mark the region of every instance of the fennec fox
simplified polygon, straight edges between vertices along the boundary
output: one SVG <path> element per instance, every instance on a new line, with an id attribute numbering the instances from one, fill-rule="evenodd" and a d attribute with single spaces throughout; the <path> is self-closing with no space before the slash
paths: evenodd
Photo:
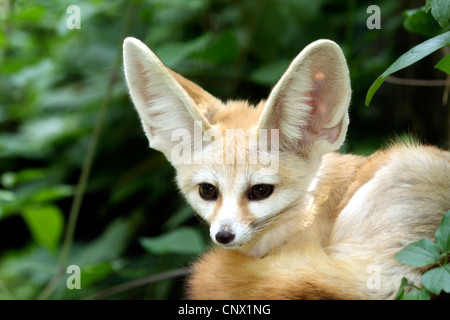
<path id="1" fill-rule="evenodd" d="M 348 109 L 351 93 L 349 74 L 344 56 L 338 45 L 328 40 L 319 40 L 306 47 L 293 61 L 266 100 L 254 106 L 244 101 L 223 102 L 168 68 L 139 39 L 127 38 L 124 43 L 124 58 L 125 72 L 130 94 L 152 148 L 161 151 L 176 169 L 176 181 L 187 201 L 210 226 L 211 239 L 219 245 L 201 257 L 193 266 L 187 287 L 188 298 L 195 299 L 389 299 L 395 296 L 402 277 L 419 286 L 424 269 L 406 266 L 395 260 L 394 255 L 407 244 L 422 238 L 432 239 L 444 214 L 450 207 L 450 153 L 430 146 L 399 144 L 365 157 L 334 153 L 343 143 L 349 122 Z"/>

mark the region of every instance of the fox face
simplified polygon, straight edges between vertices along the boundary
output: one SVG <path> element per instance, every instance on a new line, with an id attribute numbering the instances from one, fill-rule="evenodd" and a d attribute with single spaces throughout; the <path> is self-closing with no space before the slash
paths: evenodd
<path id="1" fill-rule="evenodd" d="M 280 168 L 272 174 L 265 174 L 271 169 L 267 165 L 255 164 L 233 164 L 217 165 L 208 156 L 201 165 L 185 165 L 177 167 L 177 183 L 187 200 L 199 215 L 210 224 L 210 235 L 212 240 L 225 248 L 236 249 L 258 255 L 255 251 L 255 243 L 261 240 L 278 220 L 283 213 L 287 219 L 286 211 L 290 208 L 298 205 L 305 196 L 305 191 L 309 185 L 312 178 L 301 174 L 309 174 L 313 171 L 308 163 L 304 161 L 296 161 L 297 166 L 289 168 Z M 281 160 L 294 160 L 295 155 L 281 154 Z"/>
<path id="2" fill-rule="evenodd" d="M 225 248 L 238 250 L 252 256 L 262 256 L 285 240 L 290 231 L 299 227 L 289 222 L 299 217 L 307 225 L 308 215 L 308 205 L 313 199 L 314 179 L 320 172 L 321 159 L 324 154 L 338 149 L 343 143 L 349 122 L 348 109 L 351 94 L 348 70 L 343 53 L 333 41 L 319 40 L 306 47 L 294 60 L 266 99 L 254 107 L 243 100 L 223 102 L 168 68 L 139 39 L 127 38 L 124 43 L 124 60 L 125 74 L 131 97 L 151 147 L 162 152 L 175 168 L 177 184 L 188 202 L 203 220 L 210 225 L 211 240 Z"/>

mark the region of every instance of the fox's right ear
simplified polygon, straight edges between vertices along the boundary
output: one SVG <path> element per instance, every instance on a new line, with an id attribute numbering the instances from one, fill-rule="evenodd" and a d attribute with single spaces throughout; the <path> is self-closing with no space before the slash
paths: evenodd
<path id="1" fill-rule="evenodd" d="M 217 105 L 218 101 L 199 87 L 166 67 L 150 49 L 140 41 L 134 38 L 126 38 L 123 47 L 125 76 L 132 100 L 140 118 L 151 147 L 162 152 L 171 162 L 171 152 L 178 141 L 172 141 L 172 134 L 178 129 L 184 129 L 193 137 L 194 128 L 195 124 L 201 124 L 203 130 L 209 129 L 210 125 L 205 117 L 207 106 Z"/>
<path id="2" fill-rule="evenodd" d="M 329 40 L 318 40 L 305 48 L 293 61 L 285 73 L 273 89 L 266 103 L 260 119 L 259 129 L 279 129 L 280 149 L 293 151 L 308 156 L 320 156 L 328 152 L 336 150 L 340 147 L 344 140 L 349 122 L 348 109 L 351 93 L 349 72 L 344 55 L 337 44 Z"/>

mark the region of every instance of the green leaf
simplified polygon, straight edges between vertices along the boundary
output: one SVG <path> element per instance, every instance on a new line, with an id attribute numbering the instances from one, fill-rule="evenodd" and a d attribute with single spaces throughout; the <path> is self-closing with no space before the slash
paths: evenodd
<path id="1" fill-rule="evenodd" d="M 402 278 L 402 280 L 398 291 L 396 295 L 395 300 L 430 300 L 430 296 L 429 292 L 425 289 L 424 288 L 420 289 L 416 288 L 414 285 L 410 284 L 406 278 Z M 405 289 L 408 287 L 413 287 L 415 288 L 405 294 Z"/>
<path id="2" fill-rule="evenodd" d="M 34 202 L 53 202 L 60 199 L 73 195 L 74 191 L 74 187 L 69 185 L 58 185 L 49 187 L 40 190 L 33 194 L 30 200 Z"/>
<path id="3" fill-rule="evenodd" d="M 0 262 L 0 300 L 10 299 L 29 300 L 35 298 L 50 279 L 56 270 L 57 262 L 57 256 L 51 253 L 42 246 L 31 245 L 19 249 L 11 250 L 3 253 Z"/>
<path id="4" fill-rule="evenodd" d="M 439 25 L 436 21 L 431 15 L 426 13 L 423 7 L 422 8 L 418 8 L 410 10 L 405 11 L 403 14 L 405 18 L 403 25 L 405 29 L 412 33 L 419 34 L 430 38 L 435 36 L 442 32 L 442 30 Z"/>
<path id="5" fill-rule="evenodd" d="M 438 62 L 435 66 L 435 68 L 436 68 L 449 74 L 450 74 L 450 55 L 446 55 L 445 57 Z"/>
<path id="6" fill-rule="evenodd" d="M 35 5 L 27 8 L 25 8 L 18 12 L 17 16 L 16 14 L 16 19 L 29 22 L 36 23 L 40 21 L 44 15 L 44 14 L 46 10 L 44 6 Z"/>
<path id="7" fill-rule="evenodd" d="M 164 227 L 168 229 L 174 229 L 182 224 L 195 215 L 194 211 L 191 207 L 186 205 L 182 207 L 173 213 L 173 215 L 165 222 Z"/>
<path id="8" fill-rule="evenodd" d="M 44 206 L 30 206 L 23 209 L 23 217 L 33 237 L 38 244 L 42 245 L 48 249 L 54 251 L 58 248 L 63 229 L 64 223 L 63 215 L 60 209 L 53 205 L 46 205 Z"/>
<path id="9" fill-rule="evenodd" d="M 27 182 L 27 181 L 40 179 L 45 177 L 49 174 L 48 170 L 39 168 L 28 168 L 15 172 L 5 172 L 0 176 L 0 180 L 3 185 L 7 188 L 12 188 L 16 186 L 21 183 Z"/>
<path id="10" fill-rule="evenodd" d="M 267 85 L 272 85 L 278 81 L 288 67 L 290 62 L 286 60 L 280 60 L 282 61 L 277 61 L 273 63 L 267 64 L 255 70 L 251 73 L 250 78 L 253 82 L 260 84 Z"/>
<path id="11" fill-rule="evenodd" d="M 430 296 L 429 292 L 425 289 L 414 289 L 404 295 L 402 299 L 403 300 L 430 300 Z"/>
<path id="12" fill-rule="evenodd" d="M 401 281 L 401 283 L 398 291 L 396 295 L 395 300 L 403 300 L 404 296 L 404 292 L 406 287 L 409 286 L 409 282 L 408 281 L 404 276 Z"/>
<path id="13" fill-rule="evenodd" d="M 442 252 L 446 253 L 450 253 L 450 209 L 444 216 L 442 219 L 441 223 L 436 232 L 435 235 L 436 244 L 438 245 Z"/>
<path id="14" fill-rule="evenodd" d="M 100 236 L 86 244 L 85 244 L 80 247 L 76 244 L 73 249 L 73 254 L 70 258 L 69 263 L 78 265 L 82 267 L 86 265 L 93 264 L 104 261 L 108 261 L 119 258 L 127 247 L 129 243 L 132 229 L 133 220 L 129 218 L 120 217 L 109 223 Z"/>
<path id="15" fill-rule="evenodd" d="M 164 64 L 170 68 L 173 68 L 177 66 L 181 63 L 187 58 L 193 54 L 198 52 L 204 49 L 207 44 L 210 43 L 212 37 L 210 33 L 206 33 L 194 39 L 189 41 L 170 43 L 161 47 L 155 52 L 158 57 L 160 57 Z"/>
<path id="16" fill-rule="evenodd" d="M 411 65 L 432 53 L 441 48 L 445 46 L 450 45 L 450 31 L 430 39 L 414 47 L 408 51 L 396 60 L 389 68 L 385 70 L 381 76 L 376 79 L 376 80 L 369 89 L 366 98 L 365 105 L 369 106 L 373 96 L 387 77 L 393 73 L 405 68 Z"/>
<path id="17" fill-rule="evenodd" d="M 446 0 L 426 0 L 425 11 L 428 12 L 431 8 L 431 14 L 440 25 L 443 29 L 447 24 L 450 18 L 450 1 Z"/>
<path id="18" fill-rule="evenodd" d="M 15 197 L 14 193 L 10 191 L 6 190 L 0 189 L 0 206 L 2 202 L 13 201 Z M 0 207 L 1 209 L 1 205 Z"/>
<path id="19" fill-rule="evenodd" d="M 443 289 L 446 293 L 450 293 L 450 266 L 448 263 L 446 266 L 440 267 L 435 268 L 428 271 L 422 276 L 422 283 L 426 289 L 436 295 L 440 294 Z"/>
<path id="20" fill-rule="evenodd" d="M 213 41 L 202 51 L 197 55 L 200 59 L 211 62 L 217 64 L 225 64 L 234 62 L 238 59 L 239 55 L 239 47 L 236 35 L 236 33 L 232 31 L 226 31 L 220 35 Z"/>
<path id="21" fill-rule="evenodd" d="M 417 267 L 435 264 L 439 262 L 441 256 L 439 248 L 436 244 L 426 239 L 422 239 L 418 241 L 410 244 L 397 253 L 395 257 L 398 261 L 411 266 L 417 266 Z"/>
<path id="22" fill-rule="evenodd" d="M 103 279 L 112 273 L 114 270 L 110 261 L 102 261 L 100 262 L 86 265 L 82 267 L 81 272 L 81 286 L 82 288 L 86 287 Z"/>
<path id="23" fill-rule="evenodd" d="M 140 241 L 141 245 L 149 252 L 155 254 L 177 253 L 180 254 L 197 254 L 204 251 L 204 245 L 199 231 L 193 228 L 183 227 L 157 237 L 151 237 L 141 238 Z"/>

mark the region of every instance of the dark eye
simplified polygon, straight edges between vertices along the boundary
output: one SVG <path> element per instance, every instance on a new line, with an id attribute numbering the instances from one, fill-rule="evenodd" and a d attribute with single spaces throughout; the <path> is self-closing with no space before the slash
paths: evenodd
<path id="1" fill-rule="evenodd" d="M 216 187 L 210 184 L 206 183 L 203 183 L 199 185 L 199 193 L 201 197 L 205 200 L 216 200 L 218 196 L 218 192 Z"/>
<path id="2" fill-rule="evenodd" d="M 267 198 L 272 194 L 274 187 L 273 185 L 265 184 L 257 184 L 259 185 L 255 185 L 252 187 L 248 196 L 248 199 L 253 200 L 261 200 Z"/>

